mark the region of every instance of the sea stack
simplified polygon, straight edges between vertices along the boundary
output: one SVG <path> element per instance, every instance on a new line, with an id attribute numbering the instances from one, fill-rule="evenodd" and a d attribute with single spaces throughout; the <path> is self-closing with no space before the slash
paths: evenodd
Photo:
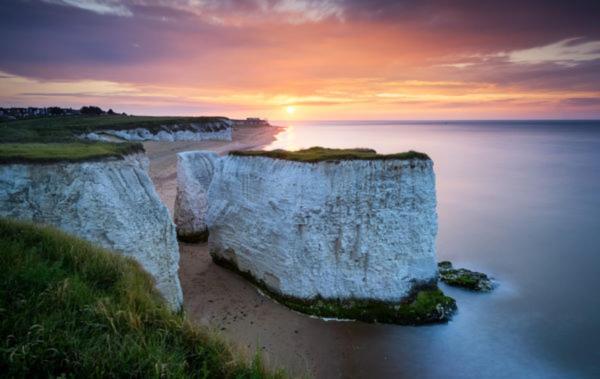
<path id="1" fill-rule="evenodd" d="M 158 289 L 173 309 L 180 309 L 183 299 L 178 274 L 179 255 L 175 227 L 165 206 L 161 203 L 148 174 L 148 161 L 140 146 L 139 151 L 121 156 L 97 158 L 73 162 L 17 159 L 13 162 L 7 161 L 0 163 L 0 217 L 26 220 L 55 226 L 69 233 L 134 259 L 154 277 Z"/>
<path id="2" fill-rule="evenodd" d="M 208 208 L 208 191 L 213 175 L 215 162 L 219 156 L 212 152 L 197 151 L 178 153 L 177 172 L 177 193 L 175 202 L 174 215 L 175 222 L 177 226 L 177 235 L 180 240 L 184 242 L 195 242 L 206 241 L 208 236 L 208 227 L 206 223 L 206 215 Z"/>
<path id="3" fill-rule="evenodd" d="M 213 178 L 208 189 L 208 206 L 205 218 L 209 231 L 209 249 L 214 261 L 242 274 L 278 300 L 295 309 L 318 315 L 398 323 L 424 323 L 446 320 L 454 309 L 454 301 L 437 291 L 437 271 L 435 247 L 437 228 L 435 181 L 432 161 L 424 154 L 412 152 L 382 156 L 368 149 L 341 150 L 313 148 L 297 152 L 236 152 L 215 161 Z M 425 314 L 411 315 L 415 310 L 406 308 L 417 301 L 435 303 Z"/>

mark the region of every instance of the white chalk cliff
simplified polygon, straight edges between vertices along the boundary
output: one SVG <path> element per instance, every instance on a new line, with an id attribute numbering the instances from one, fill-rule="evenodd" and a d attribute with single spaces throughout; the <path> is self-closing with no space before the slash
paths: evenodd
<path id="1" fill-rule="evenodd" d="M 214 161 L 214 173 L 208 189 L 206 214 L 200 210 L 198 217 L 203 217 L 210 231 L 209 246 L 213 258 L 233 263 L 239 270 L 247 272 L 277 294 L 303 299 L 366 299 L 394 302 L 405 299 L 422 284 L 436 283 L 437 277 L 435 242 L 437 223 L 435 181 L 432 161 L 419 159 L 403 160 L 347 160 L 312 163 L 304 163 L 264 157 L 243 157 L 230 155 Z M 186 164 L 195 165 L 196 160 L 181 160 Z M 190 167 L 184 171 L 191 172 L 196 168 Z"/>
<path id="2" fill-rule="evenodd" d="M 135 259 L 154 277 L 158 289 L 173 308 L 179 308 L 183 300 L 178 275 L 179 254 L 174 225 L 167 209 L 161 202 L 148 175 L 148 160 L 143 154 L 133 154 L 121 159 L 114 158 L 87 162 L 39 164 L 0 164 L 0 216 L 26 220 L 53 225 L 67 232 Z"/>
<path id="3" fill-rule="evenodd" d="M 188 238 L 193 239 L 197 236 L 207 234 L 207 226 L 205 218 L 208 206 L 208 189 L 212 180 L 214 165 L 218 155 L 212 152 L 197 151 L 178 153 L 177 174 L 177 193 L 175 202 L 174 217 L 177 228 L 177 233 L 180 238 Z"/>
<path id="4" fill-rule="evenodd" d="M 221 119 L 223 120 L 207 122 L 200 124 L 195 123 L 185 124 L 163 125 L 158 128 L 139 128 L 118 130 L 104 129 L 82 135 L 81 138 L 97 141 L 113 141 L 176 141 L 189 140 L 193 141 L 208 140 L 222 140 L 231 141 L 232 137 L 232 129 L 233 121 L 226 119 Z"/>

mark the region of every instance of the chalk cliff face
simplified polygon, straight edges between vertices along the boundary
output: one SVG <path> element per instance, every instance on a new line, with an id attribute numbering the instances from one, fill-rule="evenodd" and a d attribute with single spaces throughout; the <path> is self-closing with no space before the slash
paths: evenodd
<path id="1" fill-rule="evenodd" d="M 113 141 L 117 140 L 132 141 L 171 141 L 190 140 L 194 141 L 205 140 L 225 140 L 230 141 L 232 137 L 232 129 L 233 121 L 226 119 L 221 119 L 223 120 L 207 122 L 200 124 L 193 123 L 187 124 L 163 125 L 158 128 L 141 128 L 118 130 L 103 129 L 103 130 L 86 134 L 81 137 L 85 139 L 99 141 Z"/>
<path id="2" fill-rule="evenodd" d="M 206 240 L 208 230 L 205 217 L 207 212 L 208 204 L 208 189 L 212 180 L 215 162 L 218 158 L 218 155 L 212 152 L 197 151 L 178 153 L 177 174 L 177 193 L 175 203 L 174 216 L 177 227 L 177 234 L 180 239 L 193 241 L 196 240 Z"/>
<path id="3" fill-rule="evenodd" d="M 209 187 L 206 220 L 210 231 L 209 246 L 214 259 L 231 263 L 278 294 L 308 300 L 320 297 L 326 299 L 369 299 L 391 302 L 407 299 L 420 285 L 436 283 L 435 239 L 437 231 L 435 182 L 432 160 L 348 160 L 314 163 L 305 163 L 261 157 L 226 156 L 215 161 L 213 179 Z"/>
<path id="4" fill-rule="evenodd" d="M 135 259 L 155 278 L 158 289 L 174 309 L 182 305 L 182 293 L 178 277 L 179 254 L 174 225 L 165 206 L 161 203 L 147 172 L 149 162 L 142 154 L 128 155 L 123 159 L 113 159 L 90 162 L 39 164 L 0 164 L 0 216 L 27 220 L 56 226 L 70 233 Z"/>

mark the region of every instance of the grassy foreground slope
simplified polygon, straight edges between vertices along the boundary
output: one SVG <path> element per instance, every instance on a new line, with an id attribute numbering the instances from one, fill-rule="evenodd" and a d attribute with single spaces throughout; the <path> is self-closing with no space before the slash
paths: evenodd
<path id="1" fill-rule="evenodd" d="M 378 154 L 375 150 L 362 148 L 346 149 L 335 149 L 319 147 L 311 147 L 311 148 L 295 151 L 279 150 L 265 151 L 255 150 L 233 151 L 229 154 L 237 156 L 255 156 L 309 163 L 313 163 L 325 161 L 350 160 L 386 160 L 395 159 L 402 160 L 415 159 L 426 160 L 430 159 L 426 154 L 414 151 L 392 154 Z"/>
<path id="2" fill-rule="evenodd" d="M 35 118 L 23 120 L 0 122 L 0 143 L 17 142 L 60 142 L 72 140 L 75 135 L 102 130 L 123 130 L 137 128 L 146 128 L 150 130 L 159 129 L 161 125 L 183 124 L 212 122 L 224 119 L 223 117 L 164 117 L 142 116 L 101 115 L 99 116 L 68 116 Z"/>
<path id="3" fill-rule="evenodd" d="M 152 280 L 133 260 L 103 250 L 53 229 L 14 221 L 0 220 L 0 355 L 0 373 L 9 377 L 88 377 L 259 378 L 276 376 L 265 371 L 257 357 L 251 365 L 236 361 L 226 345 L 185 319 L 183 315 L 170 312 L 154 288 Z"/>

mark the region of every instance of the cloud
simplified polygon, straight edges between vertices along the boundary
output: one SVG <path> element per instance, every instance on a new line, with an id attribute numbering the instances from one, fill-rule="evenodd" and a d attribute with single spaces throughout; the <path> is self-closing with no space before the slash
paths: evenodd
<path id="1" fill-rule="evenodd" d="M 47 3 L 78 8 L 95 13 L 103 15 L 111 15 L 127 17 L 134 15 L 131 10 L 124 5 L 118 0 L 41 0 Z"/>
<path id="2" fill-rule="evenodd" d="M 308 21 L 317 22 L 330 17 L 342 18 L 343 9 L 341 1 L 331 0 L 284 0 L 276 2 L 273 6 L 274 11 L 286 14 L 294 15 L 294 17 L 289 19 L 294 23 Z"/>
<path id="3" fill-rule="evenodd" d="M 475 65 L 475 63 L 473 62 L 458 62 L 456 63 L 451 63 L 441 64 L 438 66 L 443 67 L 449 67 L 453 68 L 462 69 Z"/>
<path id="4" fill-rule="evenodd" d="M 175 10 L 196 16 L 206 22 L 217 25 L 229 25 L 240 26 L 252 24 L 258 24 L 271 21 L 293 24 L 314 23 L 330 18 L 341 18 L 343 11 L 343 0 L 239 0 L 235 1 L 217 0 L 122 0 L 132 7 L 141 8 L 149 8 Z"/>
<path id="5" fill-rule="evenodd" d="M 513 102 L 514 107 L 535 102 L 556 105 L 562 99 L 589 98 L 600 92 L 600 62 L 596 45 L 600 40 L 599 10 L 592 1 L 577 2 L 577 6 L 567 2 L 507 0 L 501 3 L 458 0 L 452 2 L 395 0 L 63 0 L 0 0 L 0 13 L 3 17 L 0 28 L 6 54 L 0 54 L 0 69 L 3 73 L 37 81 L 36 86 L 15 91 L 10 79 L 0 77 L 0 99 L 20 99 L 29 103 L 66 100 L 78 101 L 76 96 L 95 96 L 105 102 L 121 100 L 147 106 L 150 111 L 182 104 L 220 109 L 282 109 L 284 104 L 297 104 L 307 109 L 324 109 L 331 114 L 397 112 L 397 104 L 416 105 L 409 110 L 415 114 L 428 107 L 460 109 L 462 103 L 499 106 L 504 99 L 528 99 Z M 123 88 L 136 91 L 125 95 L 115 96 Z M 154 95 L 151 100 L 142 94 Z"/>
<path id="6" fill-rule="evenodd" d="M 590 107 L 596 107 L 600 106 L 600 96 L 596 97 L 587 97 L 573 98 L 569 98 L 562 100 L 562 103 L 569 105 L 580 106 L 585 107 L 589 106 Z"/>
<path id="7" fill-rule="evenodd" d="M 514 51 L 507 54 L 509 61 L 513 63 L 526 64 L 530 64 L 553 63 L 570 67 L 575 66 L 582 62 L 600 59 L 600 40 L 590 41 L 582 41 L 581 38 L 568 38 L 548 45 Z"/>
<path id="8" fill-rule="evenodd" d="M 179 12 L 194 16 L 208 23 L 218 25 L 233 25 L 238 26 L 261 23 L 270 20 L 293 24 L 314 23 L 330 18 L 342 19 L 343 10 L 343 0 L 240 0 L 236 1 L 214 0 L 41 0 L 45 3 L 76 8 L 102 15 L 111 15 L 129 17 L 139 14 L 143 15 L 149 12 L 162 13 L 161 20 L 168 20 L 175 12 Z"/>

